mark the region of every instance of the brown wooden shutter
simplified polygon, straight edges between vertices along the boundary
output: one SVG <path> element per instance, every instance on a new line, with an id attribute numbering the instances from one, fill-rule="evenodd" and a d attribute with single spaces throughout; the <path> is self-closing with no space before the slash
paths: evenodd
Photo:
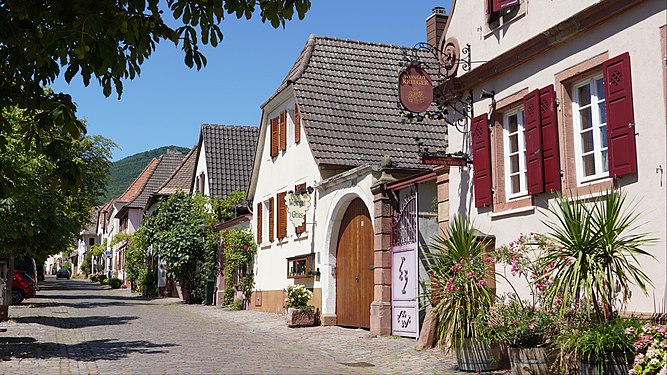
<path id="1" fill-rule="evenodd" d="M 544 191 L 544 179 L 542 153 L 542 139 L 540 123 L 540 113 L 539 90 L 535 90 L 524 97 L 524 122 L 526 149 L 527 185 L 528 194 L 537 194 Z"/>
<path id="2" fill-rule="evenodd" d="M 487 113 L 473 118 L 472 123 L 472 145 L 473 167 L 474 171 L 473 180 L 475 200 L 475 207 L 491 206 L 492 202 L 491 162 L 490 135 L 488 124 Z"/>
<path id="3" fill-rule="evenodd" d="M 296 227 L 295 228 L 295 233 L 300 234 L 305 232 L 306 230 L 306 219 L 307 215 L 308 214 L 304 215 L 304 221 L 300 226 Z M 297 184 L 295 187 L 295 193 L 299 193 L 300 192 L 306 188 L 306 183 L 301 183 L 303 184 Z"/>
<path id="4" fill-rule="evenodd" d="M 269 237 L 269 241 L 272 242 L 274 241 L 274 199 L 272 196 L 268 201 L 268 215 L 269 213 L 268 221 Z"/>
<path id="5" fill-rule="evenodd" d="M 540 108 L 540 124 L 542 135 L 542 152 L 543 162 L 544 190 L 548 192 L 561 190 L 560 162 L 559 155 L 559 144 L 556 111 L 555 91 L 553 85 L 550 85 L 539 90 Z"/>
<path id="6" fill-rule="evenodd" d="M 271 135 L 270 142 L 271 149 L 270 152 L 271 157 L 275 157 L 278 155 L 279 147 L 279 134 L 278 119 L 277 117 L 270 120 Z"/>
<path id="7" fill-rule="evenodd" d="M 287 133 L 286 128 L 286 119 L 287 115 L 285 110 L 284 110 L 280 112 L 279 121 L 279 130 L 280 146 L 280 150 L 285 151 L 286 149 L 287 142 L 286 133 Z"/>
<path id="8" fill-rule="evenodd" d="M 300 127 L 301 122 L 301 118 L 297 103 L 295 101 L 294 108 L 294 131 L 295 143 L 298 144 L 300 143 L 301 133 L 300 135 L 301 125 Z"/>
<path id="9" fill-rule="evenodd" d="M 495 12 L 499 12 L 505 9 L 507 9 L 511 7 L 519 5 L 519 0 L 492 0 L 492 11 Z"/>
<path id="10" fill-rule="evenodd" d="M 277 194 L 277 227 L 278 225 L 277 234 L 278 239 L 282 239 L 287 237 L 287 212 L 285 200 L 286 192 L 281 192 Z"/>
<path id="11" fill-rule="evenodd" d="M 630 59 L 629 53 L 626 52 L 603 63 L 607 133 L 609 172 L 610 177 L 620 176 L 637 172 L 637 165 L 634 116 Z"/>
<path id="12" fill-rule="evenodd" d="M 257 217 L 256 226 L 256 235 L 257 243 L 260 244 L 262 243 L 262 211 L 263 207 L 261 202 L 257 204 L 256 213 L 256 219 Z"/>

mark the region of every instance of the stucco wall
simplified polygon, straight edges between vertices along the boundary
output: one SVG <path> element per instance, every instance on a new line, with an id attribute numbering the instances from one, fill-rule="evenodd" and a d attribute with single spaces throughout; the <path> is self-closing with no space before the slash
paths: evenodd
<path id="1" fill-rule="evenodd" d="M 270 197 L 274 197 L 274 223 L 277 215 L 276 193 L 293 190 L 296 184 L 304 183 L 308 186 L 312 186 L 320 180 L 320 174 L 309 147 L 305 132 L 301 128 L 301 140 L 299 144 L 294 143 L 293 113 L 289 113 L 287 121 L 287 151 L 280 151 L 276 158 L 270 157 L 270 128 L 259 134 L 264 137 L 263 148 L 259 151 L 261 160 L 257 174 L 256 188 L 252 194 L 253 200 L 251 208 L 254 216 L 251 226 L 256 239 L 257 227 L 257 203 L 266 201 Z M 297 236 L 293 225 L 288 219 L 287 228 L 287 237 L 281 241 L 275 238 L 273 242 L 269 242 L 268 231 L 268 214 L 264 210 L 263 241 L 259 246 L 254 268 L 256 288 L 268 296 L 270 291 L 281 291 L 290 284 L 298 283 L 310 288 L 320 288 L 320 282 L 315 278 L 287 279 L 287 258 L 313 252 L 319 253 L 320 249 L 316 245 L 318 227 L 312 213 L 320 210 L 317 193 L 311 195 L 311 205 L 306 216 L 306 232 Z M 270 119 L 278 116 L 281 110 L 294 108 L 293 98 L 272 105 L 271 109 L 267 108 L 262 121 L 264 128 L 268 125 Z M 282 306 L 282 301 L 273 301 L 269 297 L 262 308 L 271 310 Z M 320 267 L 319 255 L 315 255 L 315 268 Z M 281 306 L 268 306 L 279 302 Z M 264 203 L 262 209 L 267 210 Z M 278 225 L 274 229 L 275 234 Z"/>

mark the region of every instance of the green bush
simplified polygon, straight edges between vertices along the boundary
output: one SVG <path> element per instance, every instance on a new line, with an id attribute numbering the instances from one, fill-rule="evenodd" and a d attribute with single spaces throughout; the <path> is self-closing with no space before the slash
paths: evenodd
<path id="1" fill-rule="evenodd" d="M 108 278 L 106 276 L 102 275 L 101 274 L 98 278 L 98 282 L 103 285 L 105 285 L 109 282 L 107 282 Z"/>
<path id="2" fill-rule="evenodd" d="M 107 280 L 108 285 L 113 289 L 117 289 L 121 287 L 122 281 L 118 278 L 111 278 Z"/>
<path id="3" fill-rule="evenodd" d="M 99 275 L 95 274 L 93 274 L 89 276 L 90 281 L 93 282 L 98 282 L 98 279 Z"/>

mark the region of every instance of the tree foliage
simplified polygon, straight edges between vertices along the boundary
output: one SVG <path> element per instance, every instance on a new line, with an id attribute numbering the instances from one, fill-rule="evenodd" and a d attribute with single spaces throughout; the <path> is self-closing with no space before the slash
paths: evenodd
<path id="1" fill-rule="evenodd" d="M 89 222 L 91 209 L 104 190 L 110 166 L 109 157 L 114 143 L 100 136 L 73 138 L 67 136 L 59 129 L 49 132 L 38 129 L 31 138 L 23 135 L 20 128 L 32 119 L 22 111 L 13 109 L 2 111 L 12 121 L 4 149 L 0 154 L 0 186 L 5 188 L 0 196 L 0 225 L 3 229 L 0 233 L 0 253 L 21 256 L 27 255 L 37 258 L 42 258 L 71 248 L 73 238 L 77 237 L 82 227 Z M 37 143 L 46 144 L 51 148 L 59 148 L 58 152 L 66 157 L 66 161 L 54 162 L 34 149 Z M 58 177 L 64 172 L 72 178 L 64 180 Z"/>
<path id="2" fill-rule="evenodd" d="M 155 214 L 145 219 L 143 225 L 146 232 L 146 245 L 152 245 L 159 257 L 167 262 L 169 275 L 177 282 L 182 284 L 190 294 L 190 302 L 202 301 L 203 280 L 214 275 L 215 267 L 215 253 L 218 244 L 217 237 L 211 230 L 213 219 L 208 207 L 208 198 L 199 195 L 191 196 L 183 192 L 177 192 L 159 203 Z M 213 257 L 213 265 L 202 270 L 202 265 L 207 259 L 210 264 L 211 253 Z"/>
<path id="3" fill-rule="evenodd" d="M 137 77 L 141 71 L 141 66 L 153 53 L 160 42 L 170 42 L 183 51 L 185 65 L 201 69 L 208 62 L 199 49 L 200 44 L 215 46 L 222 40 L 223 35 L 219 25 L 226 13 L 249 19 L 258 10 L 263 22 L 268 22 L 274 27 L 284 26 L 296 13 L 301 20 L 310 6 L 310 0 L 165 0 L 73 0 L 69 1 L 47 0 L 0 0 L 0 99 L 0 110 L 14 107 L 22 109 L 31 120 L 22 125 L 23 134 L 34 139 L 37 129 L 50 130 L 56 129 L 75 140 L 85 133 L 85 124 L 76 117 L 76 107 L 70 95 L 42 89 L 51 85 L 61 74 L 68 83 L 78 75 L 87 87 L 93 79 L 99 83 L 105 96 L 110 96 L 114 89 L 120 99 L 123 89 L 123 81 Z M 67 161 L 67 152 L 50 141 L 37 150 L 55 162 Z M 0 116 L 0 153 L 5 151 L 13 125 L 4 110 Z M 66 177 L 68 170 L 60 170 Z M 31 144 L 40 147 L 40 141 Z"/>
<path id="4" fill-rule="evenodd" d="M 227 197 L 225 198 L 216 197 L 211 200 L 211 205 L 213 209 L 214 214 L 214 218 L 216 222 L 221 222 L 225 221 L 234 217 L 236 213 L 236 210 L 239 206 L 245 199 L 245 192 L 241 191 L 236 191 L 229 193 Z"/>

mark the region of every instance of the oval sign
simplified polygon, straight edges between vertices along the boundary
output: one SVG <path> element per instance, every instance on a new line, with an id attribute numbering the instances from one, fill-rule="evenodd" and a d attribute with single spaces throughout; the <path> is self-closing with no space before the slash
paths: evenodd
<path id="1" fill-rule="evenodd" d="M 416 66 L 412 66 L 403 71 L 399 77 L 399 95 L 401 103 L 408 111 L 417 113 L 426 111 L 433 101 L 433 90 L 431 78 L 424 70 Z"/>

